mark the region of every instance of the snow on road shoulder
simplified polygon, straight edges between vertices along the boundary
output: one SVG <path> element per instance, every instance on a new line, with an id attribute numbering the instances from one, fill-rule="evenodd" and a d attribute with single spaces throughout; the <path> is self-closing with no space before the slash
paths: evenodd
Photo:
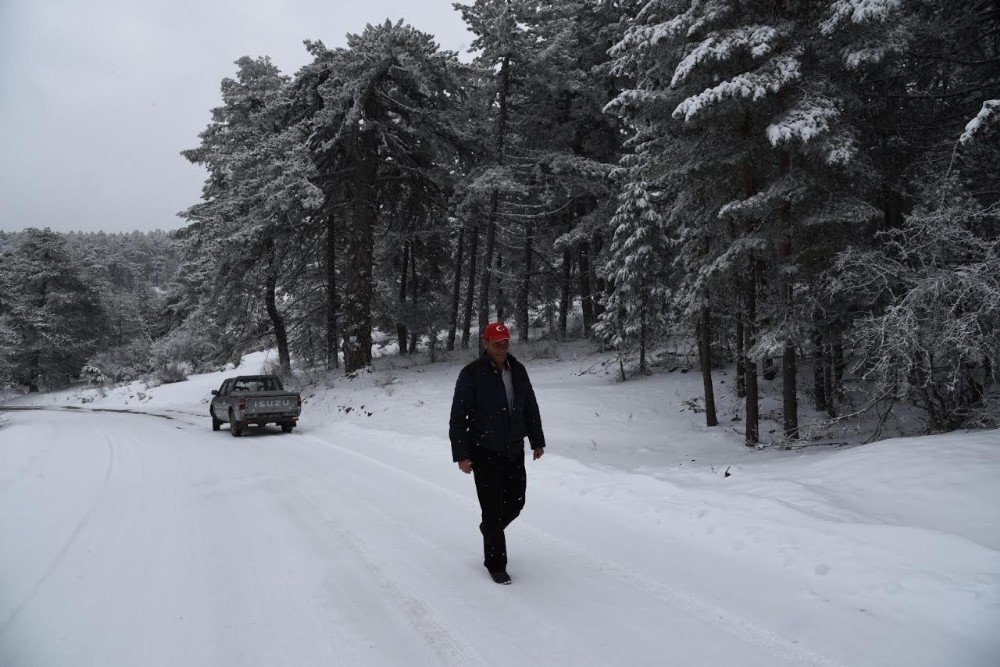
<path id="1" fill-rule="evenodd" d="M 235 375 L 260 373 L 266 362 L 274 357 L 273 351 L 261 351 L 244 356 L 239 366 L 217 372 L 191 375 L 186 381 L 152 386 L 141 380 L 114 387 L 79 387 L 46 393 L 16 394 L 8 393 L 0 398 L 0 405 L 21 406 L 65 406 L 157 412 L 161 411 L 178 411 L 207 415 L 212 389 L 218 389 L 224 379 Z"/>

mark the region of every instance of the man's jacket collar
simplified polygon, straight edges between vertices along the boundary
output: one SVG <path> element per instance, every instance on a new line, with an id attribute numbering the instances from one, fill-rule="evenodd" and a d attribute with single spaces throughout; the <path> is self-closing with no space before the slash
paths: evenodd
<path id="1" fill-rule="evenodd" d="M 480 362 L 488 368 L 495 368 L 491 358 L 485 349 L 482 349 L 480 355 Z M 514 355 L 508 352 L 507 357 L 507 365 L 511 370 L 515 364 L 518 363 Z"/>

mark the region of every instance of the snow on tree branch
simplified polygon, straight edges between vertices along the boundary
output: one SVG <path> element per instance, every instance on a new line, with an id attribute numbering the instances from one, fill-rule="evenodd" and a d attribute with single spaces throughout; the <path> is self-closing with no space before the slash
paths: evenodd
<path id="1" fill-rule="evenodd" d="M 825 98 L 804 99 L 800 104 L 788 110 L 766 129 L 768 139 L 772 146 L 776 147 L 781 144 L 799 140 L 805 143 L 829 131 L 831 122 L 839 116 L 839 112 L 831 101 Z"/>
<path id="2" fill-rule="evenodd" d="M 728 60 L 737 54 L 748 51 L 752 58 L 759 59 L 773 52 L 776 47 L 776 42 L 783 34 L 776 29 L 765 24 L 741 27 L 730 31 L 712 33 L 685 56 L 677 66 L 670 85 L 676 86 L 683 82 L 701 64 L 709 61 L 722 62 Z"/>
<path id="3" fill-rule="evenodd" d="M 992 99 L 984 102 L 980 111 L 966 126 L 964 131 L 959 140 L 959 144 L 965 144 L 974 140 L 975 136 L 981 132 L 984 128 L 991 124 L 997 123 L 1000 118 L 1000 99 Z"/>
<path id="4" fill-rule="evenodd" d="M 769 94 L 774 94 L 801 77 L 800 60 L 795 56 L 783 56 L 771 60 L 756 72 L 744 73 L 688 98 L 679 104 L 672 114 L 674 118 L 684 118 L 685 122 L 690 121 L 704 111 L 728 99 L 746 99 L 755 102 Z"/>
<path id="5" fill-rule="evenodd" d="M 830 34 L 844 22 L 848 21 L 854 24 L 875 23 L 885 23 L 893 13 L 901 7 L 903 0 L 837 0 L 831 4 L 831 13 L 829 18 L 820 24 L 821 32 L 826 35 Z"/>
<path id="6" fill-rule="evenodd" d="M 1000 338 L 995 334 L 1000 326 L 1000 242 L 979 231 L 996 224 L 998 208 L 984 208 L 959 190 L 952 181 L 941 190 L 927 193 L 929 203 L 917 208 L 901 228 L 880 233 L 881 247 L 870 251 L 849 250 L 840 254 L 828 276 L 827 288 L 833 298 L 864 300 L 872 304 L 871 310 L 855 324 L 850 336 L 860 356 L 856 365 L 862 379 L 872 384 L 875 396 L 897 399 L 910 398 L 927 411 L 933 429 L 952 429 L 976 419 L 986 401 L 986 387 L 995 377 L 1000 355 Z"/>
<path id="7" fill-rule="evenodd" d="M 633 50 L 641 50 L 656 46 L 663 42 L 683 36 L 691 37 L 730 14 L 732 10 L 731 3 L 721 0 L 695 0 L 682 12 L 676 13 L 676 3 L 662 0 L 652 0 L 643 6 L 636 16 L 636 23 L 628 28 L 621 40 L 612 46 L 607 53 L 613 58 L 618 58 Z M 656 17 L 662 15 L 671 17 L 667 21 L 656 22 Z"/>
<path id="8" fill-rule="evenodd" d="M 798 179 L 790 178 L 785 178 L 776 181 L 763 190 L 748 198 L 741 198 L 730 201 L 721 206 L 717 214 L 720 219 L 732 218 L 741 219 L 759 218 L 765 215 L 776 206 L 777 202 L 784 200 L 791 201 L 797 201 L 804 195 L 802 183 Z"/>

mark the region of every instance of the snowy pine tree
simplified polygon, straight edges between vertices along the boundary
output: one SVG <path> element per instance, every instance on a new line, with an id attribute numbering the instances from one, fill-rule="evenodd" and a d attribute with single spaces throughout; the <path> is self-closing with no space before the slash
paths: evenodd
<path id="1" fill-rule="evenodd" d="M 601 269 L 608 288 L 603 304 L 604 309 L 596 328 L 597 333 L 610 345 L 620 350 L 634 342 L 639 344 L 639 373 L 647 373 L 646 348 L 654 333 L 666 324 L 669 290 L 666 272 L 669 262 L 670 242 L 666 235 L 664 220 L 657 210 L 648 187 L 632 157 L 623 168 L 624 183 L 619 195 L 619 205 L 611 221 L 613 232 L 608 261 Z"/>
<path id="2" fill-rule="evenodd" d="M 229 315 L 245 323 L 238 340 L 252 336 L 262 329 L 265 316 L 278 348 L 280 365 L 286 373 L 291 366 L 285 316 L 278 307 L 287 280 L 309 256 L 301 253 L 301 244 L 310 215 L 323 203 L 320 191 L 312 183 L 314 169 L 305 147 L 301 128 L 288 123 L 287 80 L 267 58 L 237 60 L 237 78 L 222 81 L 224 105 L 213 111 L 213 122 L 201 135 L 201 146 L 184 153 L 190 161 L 204 165 L 210 170 L 204 191 L 204 201 L 183 213 L 192 223 L 187 234 L 197 252 L 210 253 L 217 270 L 212 301 L 236 307 Z"/>
<path id="3" fill-rule="evenodd" d="M 106 314 L 102 309 L 97 291 L 82 280 L 67 251 L 65 238 L 49 230 L 28 229 L 20 233 L 10 247 L 5 248 L 0 267 L 0 285 L 5 286 L 0 294 L 0 322 L 5 336 L 0 342 L 11 355 L 0 364 L 16 383 L 28 387 L 29 391 L 63 386 L 78 375 L 86 360 L 95 350 L 105 324 Z"/>
<path id="4" fill-rule="evenodd" d="M 346 372 L 353 372 L 371 363 L 372 330 L 377 302 L 375 289 L 376 233 L 393 213 L 409 216 L 416 210 L 426 220 L 446 203 L 456 154 L 463 147 L 463 134 L 448 113 L 462 101 L 465 70 L 452 52 L 440 51 L 431 36 L 403 24 L 386 22 L 349 37 L 347 49 L 328 50 L 320 43 L 308 44 L 315 61 L 301 71 L 296 86 L 299 99 L 296 112 L 309 127 L 308 144 L 318 171 L 316 183 L 324 191 L 326 215 L 340 215 L 346 222 L 346 279 L 342 303 L 345 320 L 344 352 Z"/>
<path id="5" fill-rule="evenodd" d="M 880 232 L 877 249 L 850 249 L 842 253 L 830 274 L 829 288 L 835 298 L 862 293 L 874 303 L 871 314 L 856 322 L 850 337 L 858 353 L 857 370 L 861 378 L 871 383 L 871 404 L 911 399 L 927 413 L 930 428 L 935 431 L 995 423 L 1000 400 L 995 388 L 1000 360 L 1000 235 L 1000 206 L 984 207 L 964 192 L 960 183 L 954 180 L 929 190 L 926 199 L 907 217 L 903 227 Z"/>

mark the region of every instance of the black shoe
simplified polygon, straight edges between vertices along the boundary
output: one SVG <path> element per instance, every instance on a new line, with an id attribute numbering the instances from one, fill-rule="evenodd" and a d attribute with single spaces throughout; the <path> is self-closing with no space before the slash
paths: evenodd
<path id="1" fill-rule="evenodd" d="M 503 570 L 489 573 L 494 583 L 507 585 L 511 584 L 511 579 L 507 572 Z"/>

